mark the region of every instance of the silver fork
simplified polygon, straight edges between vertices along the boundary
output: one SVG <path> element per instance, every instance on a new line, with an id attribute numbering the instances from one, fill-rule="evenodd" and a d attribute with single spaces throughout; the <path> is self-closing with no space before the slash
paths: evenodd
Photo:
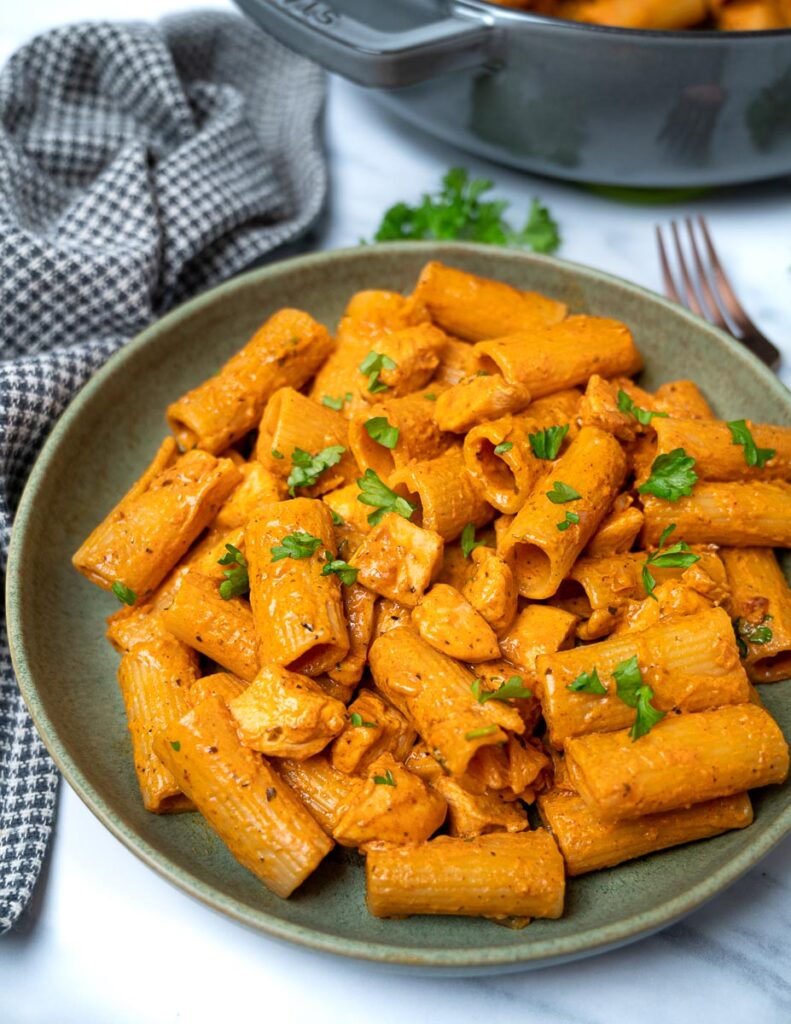
<path id="1" fill-rule="evenodd" d="M 693 271 L 683 249 L 678 222 L 672 221 L 670 226 L 682 289 L 678 287 L 671 268 L 661 226 L 656 225 L 656 234 L 665 292 L 669 298 L 729 333 L 772 369 L 776 369 L 780 362 L 781 354 L 777 347 L 765 337 L 748 315 L 737 298 L 714 247 L 706 221 L 699 215 L 695 226 L 691 218 L 685 218 L 688 243 L 694 265 Z M 702 247 L 698 240 L 698 233 L 702 238 Z M 708 257 L 705 263 L 701 251 Z"/>

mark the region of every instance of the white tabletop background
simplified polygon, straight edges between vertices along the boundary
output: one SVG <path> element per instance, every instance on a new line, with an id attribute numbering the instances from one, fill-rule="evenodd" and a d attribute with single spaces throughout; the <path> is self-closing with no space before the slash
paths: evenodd
<path id="1" fill-rule="evenodd" d="M 747 1019 L 773 1024 L 791 1021 L 791 837 L 778 847 L 752 872 L 680 924 L 621 950 L 561 967 L 478 979 L 451 979 L 395 975 L 367 965 L 306 952 L 254 933 L 198 904 L 160 879 L 112 837 L 62 782 L 56 828 L 49 866 L 24 930 L 0 939 L 0 1021 L 4 1024 L 216 1024 L 236 1019 L 282 1024 L 372 1024 L 518 1021 L 522 1024 L 651 1024 L 655 1022 L 741 1024 Z M 434 187 L 444 169 L 459 163 L 493 178 L 520 218 L 534 194 L 548 204 L 563 230 L 562 255 L 660 290 L 652 232 L 654 221 L 693 212 L 684 207 L 656 208 L 615 204 L 576 188 L 535 179 L 467 157 L 385 115 L 363 91 L 334 79 L 329 86 L 327 138 L 332 182 L 328 218 L 316 243 L 321 249 L 350 246 L 371 235 L 385 206 Z M 791 180 L 721 193 L 694 205 L 709 217 L 726 262 L 752 315 L 787 355 L 782 379 L 791 384 Z M 183 0 L 71 0 L 0 0 L 0 62 L 32 34 L 68 20 L 114 17 L 147 18 L 196 6 Z"/>

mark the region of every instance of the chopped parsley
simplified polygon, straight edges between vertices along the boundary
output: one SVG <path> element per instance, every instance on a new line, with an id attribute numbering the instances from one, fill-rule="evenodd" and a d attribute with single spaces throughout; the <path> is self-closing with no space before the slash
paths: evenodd
<path id="1" fill-rule="evenodd" d="M 341 411 L 345 403 L 351 401 L 353 396 L 351 392 L 347 392 L 345 395 L 336 397 L 328 395 L 324 395 L 321 400 L 321 404 L 336 411 Z"/>
<path id="2" fill-rule="evenodd" d="M 437 398 L 436 394 L 428 392 L 430 393 L 424 393 L 423 398 L 430 401 L 435 401 L 438 399 Z"/>
<path id="3" fill-rule="evenodd" d="M 636 717 L 629 734 L 633 741 L 638 739 L 649 731 L 665 717 L 665 713 L 654 708 L 650 703 L 654 696 L 653 690 L 643 682 L 642 676 L 636 655 L 618 664 L 613 671 L 618 697 L 631 707 L 636 709 Z"/>
<path id="4" fill-rule="evenodd" d="M 579 515 L 573 512 L 567 511 L 563 520 L 555 525 L 557 529 L 562 532 L 566 531 L 572 524 L 578 524 L 580 520 Z"/>
<path id="5" fill-rule="evenodd" d="M 295 448 L 291 455 L 292 469 L 287 481 L 290 496 L 294 497 L 296 488 L 310 487 L 316 484 L 322 473 L 339 462 L 346 450 L 343 446 L 338 445 L 325 448 L 314 456 L 299 448 Z"/>
<path id="6" fill-rule="evenodd" d="M 394 778 L 390 769 L 386 769 L 384 776 L 373 776 L 373 782 L 378 785 L 386 785 L 396 787 L 396 783 Z"/>
<path id="7" fill-rule="evenodd" d="M 509 441 L 505 441 L 495 446 L 494 451 L 495 455 L 501 455 L 506 453 L 510 451 L 513 447 L 513 442 Z"/>
<path id="8" fill-rule="evenodd" d="M 476 698 L 477 702 L 483 704 L 490 700 L 507 701 L 511 699 L 527 698 L 532 696 L 532 691 L 523 685 L 523 677 L 514 674 L 495 691 L 486 691 L 481 688 L 481 679 L 475 679 L 471 685 L 472 691 Z"/>
<path id="9" fill-rule="evenodd" d="M 561 481 L 556 480 L 553 484 L 552 491 L 545 492 L 550 501 L 555 504 L 560 504 L 581 499 L 581 494 L 569 485 Z"/>
<path id="10" fill-rule="evenodd" d="M 276 449 L 271 449 L 271 455 L 276 459 L 281 460 L 285 457 L 283 453 Z"/>
<path id="11" fill-rule="evenodd" d="M 417 505 L 398 495 L 385 484 L 370 467 L 357 482 L 361 492 L 357 498 L 360 503 L 374 507 L 375 511 L 366 516 L 370 525 L 377 525 L 386 513 L 394 512 L 409 520 L 417 509 Z"/>
<path id="12" fill-rule="evenodd" d="M 112 585 L 112 592 L 121 603 L 131 606 L 135 603 L 137 596 L 135 592 L 129 588 L 125 586 L 122 582 L 117 580 Z"/>
<path id="13" fill-rule="evenodd" d="M 377 723 L 365 721 L 358 712 L 352 712 L 350 716 L 350 722 L 352 726 L 356 727 L 373 728 L 377 728 Z"/>
<path id="14" fill-rule="evenodd" d="M 742 618 L 736 618 L 733 623 L 739 655 L 743 659 L 747 657 L 749 653 L 748 644 L 763 645 L 770 642 L 773 638 L 773 630 L 766 623 L 772 620 L 772 615 L 765 615 L 760 624 L 754 624 Z"/>
<path id="15" fill-rule="evenodd" d="M 475 541 L 475 526 L 473 522 L 468 522 L 463 529 L 460 539 L 460 545 L 462 554 L 464 558 L 469 558 L 473 550 L 479 547 L 485 546 L 484 541 Z"/>
<path id="16" fill-rule="evenodd" d="M 218 561 L 218 565 L 233 566 L 224 571 L 225 580 L 220 583 L 219 592 L 222 599 L 229 600 L 234 597 L 243 596 L 249 592 L 248 564 L 245 557 L 238 548 L 231 544 L 225 544 L 226 552 Z"/>
<path id="17" fill-rule="evenodd" d="M 469 731 L 465 735 L 465 739 L 469 741 L 495 734 L 499 727 L 495 724 L 482 727 Z"/>
<path id="18" fill-rule="evenodd" d="M 758 448 L 744 419 L 728 422 L 727 425 L 731 433 L 733 445 L 742 445 L 745 463 L 751 467 L 763 468 L 768 461 L 773 458 L 776 452 L 774 449 L 766 449 Z"/>
<path id="19" fill-rule="evenodd" d="M 181 746 L 180 741 L 169 741 L 171 746 L 174 751 L 179 752 L 181 748 Z"/>
<path id="20" fill-rule="evenodd" d="M 371 350 L 359 365 L 360 372 L 367 376 L 369 393 L 379 393 L 386 390 L 390 387 L 379 379 L 380 373 L 384 370 L 395 370 L 397 365 L 390 357 Z"/>
<path id="21" fill-rule="evenodd" d="M 552 460 L 556 458 L 563 442 L 571 426 L 568 423 L 564 425 L 552 426 L 528 435 L 531 450 L 536 457 L 547 460 Z"/>
<path id="22" fill-rule="evenodd" d="M 393 449 L 398 442 L 399 436 L 399 429 L 391 425 L 386 417 L 375 417 L 364 422 L 364 427 L 371 439 L 389 449 Z"/>
<path id="23" fill-rule="evenodd" d="M 683 448 L 677 448 L 669 453 L 660 455 L 653 462 L 649 479 L 637 488 L 640 493 L 648 493 L 668 501 L 677 501 L 680 497 L 691 494 L 698 477 L 693 468 L 696 459 L 687 455 Z"/>
<path id="24" fill-rule="evenodd" d="M 276 562 L 284 558 L 300 559 L 312 557 L 323 543 L 322 539 L 306 532 L 298 531 L 283 537 L 280 545 L 271 547 L 271 562 Z"/>
<path id="25" fill-rule="evenodd" d="M 338 576 L 343 584 L 350 586 L 355 582 L 358 574 L 358 569 L 353 567 L 343 560 L 339 559 L 333 559 L 331 552 L 325 551 L 326 564 L 322 568 L 321 575 L 324 576 L 334 574 Z"/>
<path id="26" fill-rule="evenodd" d="M 688 544 L 682 541 L 667 548 L 663 547 L 676 526 L 673 522 L 663 532 L 660 538 L 657 551 L 648 556 L 642 568 L 642 580 L 645 591 L 648 596 L 657 601 L 654 592 L 656 581 L 650 570 L 651 565 L 657 568 L 687 568 L 699 561 L 700 557 L 691 552 Z"/>
<path id="27" fill-rule="evenodd" d="M 620 411 L 633 415 L 641 425 L 646 426 L 650 424 L 652 418 L 667 418 L 669 414 L 664 412 L 659 412 L 649 411 L 636 406 L 632 398 L 624 391 L 619 389 L 617 396 L 617 403 Z"/>
<path id="28" fill-rule="evenodd" d="M 330 508 L 330 513 L 333 525 L 337 527 L 341 527 L 345 525 L 344 519 L 334 510 Z"/>
<path id="29" fill-rule="evenodd" d="M 601 682 L 596 667 L 590 673 L 586 672 L 582 672 L 573 682 L 567 685 L 567 689 L 573 692 L 582 692 L 600 695 L 604 695 L 608 692 Z"/>

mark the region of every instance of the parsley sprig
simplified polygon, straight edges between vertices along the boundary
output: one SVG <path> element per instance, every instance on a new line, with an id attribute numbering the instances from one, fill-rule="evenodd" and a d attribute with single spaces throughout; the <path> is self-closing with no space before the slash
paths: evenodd
<path id="1" fill-rule="evenodd" d="M 552 460 L 556 458 L 563 442 L 570 428 L 569 424 L 552 426 L 528 435 L 528 440 L 533 454 L 539 459 Z"/>
<path id="2" fill-rule="evenodd" d="M 580 520 L 580 516 L 576 513 L 570 511 L 566 511 L 564 520 L 556 523 L 556 528 L 561 532 L 565 532 L 573 524 L 578 524 Z"/>
<path id="3" fill-rule="evenodd" d="M 310 487 L 316 484 L 320 476 L 329 468 L 337 464 L 341 459 L 346 450 L 344 446 L 337 445 L 325 448 L 314 456 L 299 448 L 295 448 L 291 455 L 292 465 L 291 472 L 287 480 L 289 494 L 294 498 L 296 488 Z"/>
<path id="4" fill-rule="evenodd" d="M 389 386 L 380 380 L 379 376 L 382 370 L 394 370 L 397 366 L 394 360 L 386 355 L 371 350 L 359 365 L 360 372 L 367 376 L 369 393 L 379 393 L 388 390 Z"/>
<path id="5" fill-rule="evenodd" d="M 509 204 L 506 200 L 481 199 L 483 195 L 493 189 L 493 184 L 489 179 L 471 178 L 465 168 L 452 168 L 444 175 L 439 193 L 424 194 L 417 207 L 401 201 L 387 210 L 373 238 L 377 241 L 435 239 L 439 240 L 458 239 L 519 248 L 527 248 L 537 252 L 552 253 L 561 245 L 558 227 L 546 208 L 537 199 L 533 199 L 525 226 L 520 230 L 514 229 L 504 217 Z"/>
<path id="6" fill-rule="evenodd" d="M 370 418 L 364 424 L 364 428 L 372 440 L 389 449 L 395 448 L 399 438 L 399 428 L 392 426 L 386 416 Z"/>
<path id="7" fill-rule="evenodd" d="M 776 454 L 777 450 L 758 448 L 746 421 L 742 419 L 728 422 L 727 425 L 731 433 L 733 445 L 742 445 L 745 463 L 751 467 L 764 468 L 765 464 Z"/>
<path id="8" fill-rule="evenodd" d="M 370 467 L 357 482 L 361 492 L 356 499 L 361 503 L 374 507 L 375 511 L 366 516 L 370 525 L 377 525 L 386 513 L 394 512 L 409 520 L 417 509 L 416 505 L 397 494 L 386 485 Z"/>
<path id="9" fill-rule="evenodd" d="M 471 689 L 478 703 L 483 704 L 490 700 L 507 701 L 513 699 L 527 698 L 532 696 L 532 691 L 523 685 L 523 678 L 518 675 L 513 675 L 499 686 L 497 690 L 491 691 L 482 690 L 481 679 L 475 679 L 471 685 Z"/>
<path id="10" fill-rule="evenodd" d="M 283 537 L 280 545 L 271 547 L 271 562 L 276 562 L 284 558 L 301 559 L 311 557 L 322 546 L 323 542 L 320 538 L 303 531 L 297 531 Z"/>
<path id="11" fill-rule="evenodd" d="M 690 551 L 689 545 L 683 541 L 666 548 L 665 545 L 670 535 L 676 529 L 676 523 L 671 523 L 663 532 L 660 538 L 657 550 L 649 555 L 642 567 L 642 578 L 643 586 L 647 595 L 656 601 L 654 590 L 656 586 L 656 580 L 650 570 L 652 566 L 656 568 L 687 568 L 699 561 L 700 557 Z"/>
<path id="12" fill-rule="evenodd" d="M 676 501 L 683 496 L 690 495 L 698 477 L 693 468 L 696 459 L 687 455 L 683 448 L 677 448 L 668 453 L 660 455 L 653 462 L 649 478 L 636 489 L 641 493 L 647 493 L 668 501 Z"/>
<path id="13" fill-rule="evenodd" d="M 656 412 L 647 410 L 636 406 L 633 399 L 623 390 L 619 389 L 617 396 L 617 403 L 619 410 L 633 415 L 640 424 L 644 426 L 648 426 L 653 418 L 667 418 L 669 414 L 665 412 Z"/>
<path id="14" fill-rule="evenodd" d="M 387 768 L 384 776 L 373 776 L 373 782 L 378 785 L 387 785 L 392 787 L 396 787 L 396 783 L 394 778 L 390 769 Z"/>
<path id="15" fill-rule="evenodd" d="M 358 712 L 352 712 L 350 715 L 350 724 L 355 727 L 374 728 L 378 727 L 377 723 L 373 722 L 365 721 Z"/>
<path id="16" fill-rule="evenodd" d="M 234 597 L 242 596 L 249 592 L 248 564 L 245 557 L 238 548 L 231 544 L 225 543 L 226 553 L 218 560 L 218 564 L 232 566 L 224 571 L 225 580 L 219 585 L 219 592 L 222 599 L 229 600 Z"/>

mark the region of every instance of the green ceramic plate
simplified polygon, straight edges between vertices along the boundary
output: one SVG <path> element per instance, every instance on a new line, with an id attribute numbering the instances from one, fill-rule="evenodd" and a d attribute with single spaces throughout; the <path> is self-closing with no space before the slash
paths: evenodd
<path id="1" fill-rule="evenodd" d="M 66 779 L 95 814 L 129 848 L 164 877 L 207 904 L 263 932 L 313 948 L 405 968 L 431 968 L 470 973 L 525 968 L 584 956 L 633 940 L 680 918 L 735 880 L 791 830 L 791 786 L 768 788 L 755 794 L 756 821 L 749 829 L 662 853 L 570 882 L 564 919 L 535 922 L 523 931 L 512 931 L 483 920 L 427 917 L 381 922 L 365 912 L 362 860 L 353 852 L 335 852 L 289 902 L 274 897 L 235 861 L 195 814 L 161 818 L 144 812 L 138 797 L 122 705 L 115 681 L 117 658 L 103 638 L 104 617 L 118 606 L 113 598 L 88 583 L 71 568 L 69 556 L 146 465 L 165 430 L 164 409 L 168 402 L 212 373 L 278 306 L 301 306 L 329 325 L 335 323 L 352 291 L 365 288 L 411 289 L 422 264 L 431 257 L 555 296 L 575 310 L 617 317 L 631 326 L 647 364 L 645 379 L 649 386 L 686 375 L 700 383 L 720 414 L 791 424 L 791 396 L 770 372 L 724 335 L 651 293 L 583 267 L 487 247 L 402 243 L 308 256 L 257 270 L 189 302 L 141 334 L 104 366 L 77 396 L 54 429 L 30 477 L 17 515 L 8 569 L 8 621 L 14 663 L 22 691 L 41 735 Z M 767 706 L 791 737 L 791 682 L 763 688 Z"/>

